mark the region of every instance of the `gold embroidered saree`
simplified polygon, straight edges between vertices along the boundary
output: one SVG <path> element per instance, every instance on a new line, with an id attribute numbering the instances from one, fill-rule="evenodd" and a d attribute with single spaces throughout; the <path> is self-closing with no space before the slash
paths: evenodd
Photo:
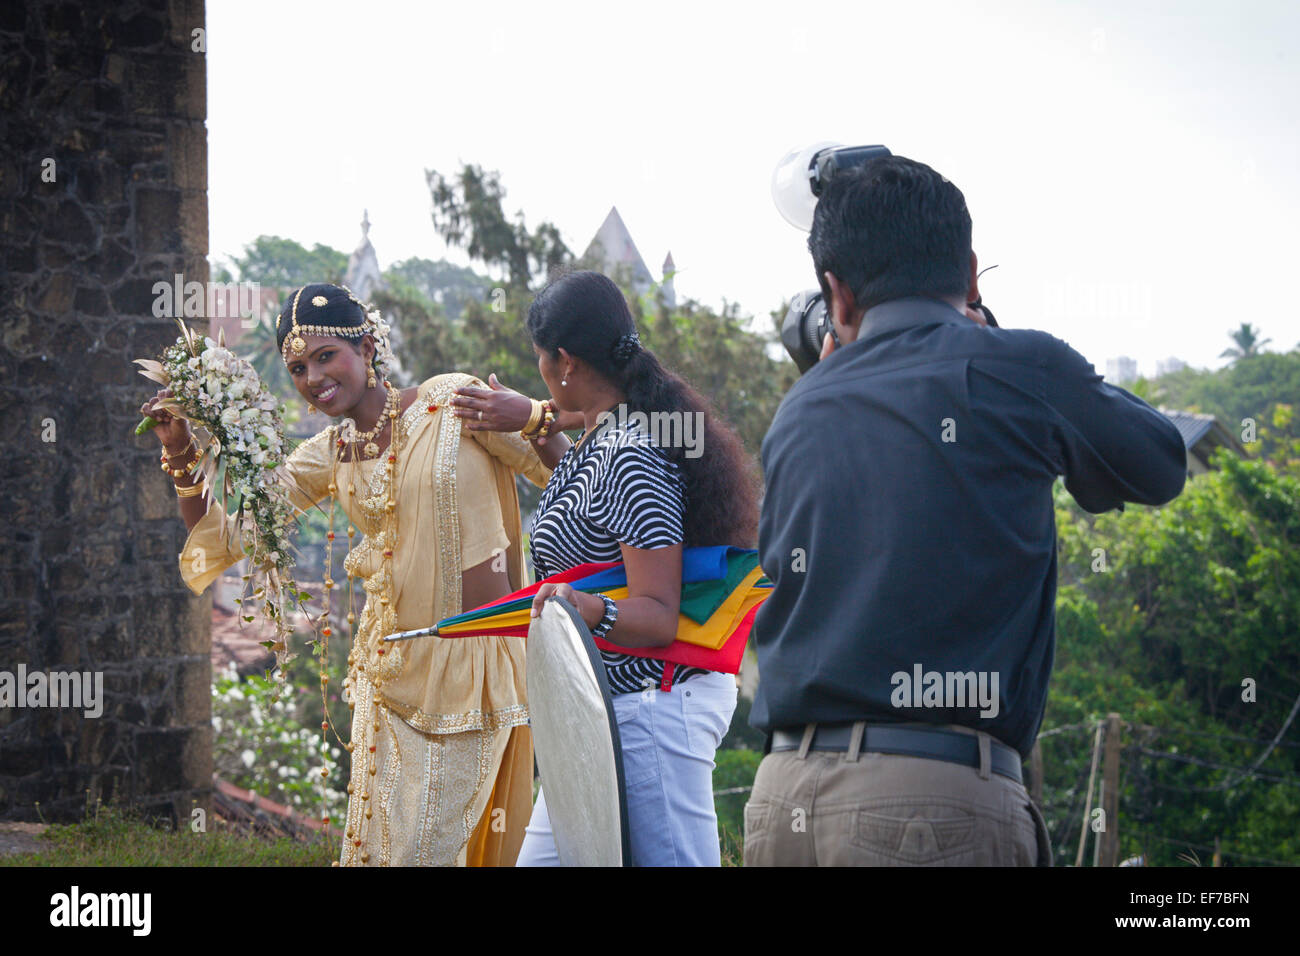
<path id="1" fill-rule="evenodd" d="M 522 532 L 513 475 L 518 472 L 543 487 L 550 473 L 527 442 L 515 434 L 465 430 L 448 403 L 456 386 L 484 384 L 471 376 L 456 373 L 432 377 L 420 385 L 418 397 L 398 419 L 396 442 L 396 541 L 383 539 L 383 508 L 389 492 L 383 459 L 336 463 L 330 428 L 299 445 L 286 462 L 296 506 L 303 510 L 327 497 L 331 479 L 348 519 L 364 536 L 344 560 L 346 571 L 362 579 L 367 598 L 357 624 L 345 687 L 353 704 L 351 786 L 341 863 L 379 865 L 428 864 L 511 865 L 521 843 L 532 803 L 532 747 L 527 725 L 523 639 L 498 637 L 426 638 L 382 646 L 386 632 L 424 627 L 461 611 L 461 572 L 495 556 L 504 558 L 512 590 L 524 586 Z M 178 559 L 185 581 L 196 594 L 243 555 L 218 504 L 193 528 Z M 391 614 L 380 614 L 384 547 L 392 548 Z M 372 745 L 374 775 L 367 771 Z"/>

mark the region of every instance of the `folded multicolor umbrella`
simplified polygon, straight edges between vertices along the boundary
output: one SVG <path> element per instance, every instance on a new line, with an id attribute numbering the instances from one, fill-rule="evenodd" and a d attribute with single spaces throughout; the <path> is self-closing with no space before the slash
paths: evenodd
<path id="1" fill-rule="evenodd" d="M 686 548 L 683 553 L 683 582 L 677 639 L 666 648 L 629 648 L 596 638 L 600 649 L 736 674 L 758 605 L 770 594 L 771 585 L 758 565 L 757 551 L 735 547 Z M 388 641 L 431 635 L 446 637 L 481 636 L 526 636 L 532 619 L 531 610 L 534 595 L 544 583 L 564 583 L 587 593 L 603 593 L 615 600 L 627 598 L 626 570 L 622 562 L 587 563 L 545 579 L 484 606 L 448 618 L 429 628 L 390 635 Z"/>

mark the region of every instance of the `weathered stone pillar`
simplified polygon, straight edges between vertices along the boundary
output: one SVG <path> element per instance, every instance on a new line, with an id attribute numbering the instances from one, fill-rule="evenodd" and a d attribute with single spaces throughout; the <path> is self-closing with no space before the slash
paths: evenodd
<path id="1" fill-rule="evenodd" d="M 140 405 L 156 387 L 134 372 L 133 357 L 155 357 L 177 335 L 174 320 L 153 316 L 155 282 L 207 281 L 206 116 L 204 5 L 202 0 L 144 0 L 140 2 L 9 0 L 0 6 L 0 384 L 0 673 L 99 672 L 103 674 L 102 716 L 86 716 L 85 708 L 0 705 L 0 817 L 34 819 L 38 800 L 45 819 L 79 818 L 88 798 L 131 802 L 152 813 L 188 820 L 193 800 L 206 803 L 212 767 L 209 685 L 210 596 L 197 600 L 183 584 L 176 566 L 185 531 L 170 482 L 158 468 L 158 441 L 131 436 Z"/>

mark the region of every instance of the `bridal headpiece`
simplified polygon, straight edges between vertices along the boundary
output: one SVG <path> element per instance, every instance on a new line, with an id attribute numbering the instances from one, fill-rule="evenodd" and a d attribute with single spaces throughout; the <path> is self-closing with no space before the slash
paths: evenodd
<path id="1" fill-rule="evenodd" d="M 305 335 L 336 336 L 355 341 L 368 333 L 376 343 L 376 361 L 382 378 L 396 364 L 390 343 L 390 326 L 383 319 L 378 309 L 363 303 L 347 286 L 317 285 L 301 287 L 294 295 L 288 314 L 291 323 L 282 345 L 282 355 L 286 363 L 303 356 L 306 350 Z M 339 309 L 348 299 L 360 310 L 363 320 L 360 324 L 335 324 L 342 316 Z M 314 293 L 305 305 L 300 300 L 309 289 Z M 347 308 L 347 319 L 356 318 L 353 309 Z M 304 308 L 304 322 L 299 322 L 299 308 Z M 277 325 L 282 327 L 285 315 L 282 311 Z M 325 321 L 312 323 L 314 317 Z"/>

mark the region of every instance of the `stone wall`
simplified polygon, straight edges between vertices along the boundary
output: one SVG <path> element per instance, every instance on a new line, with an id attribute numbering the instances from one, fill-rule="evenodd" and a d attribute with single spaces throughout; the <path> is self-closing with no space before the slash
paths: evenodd
<path id="1" fill-rule="evenodd" d="M 0 817 L 54 819 L 79 818 L 88 800 L 132 802 L 152 814 L 188 819 L 193 801 L 206 802 L 211 783 L 209 626 L 211 598 L 195 598 L 182 583 L 176 566 L 185 531 L 170 482 L 158 467 L 158 441 L 131 436 L 140 405 L 156 387 L 134 372 L 133 357 L 155 357 L 177 334 L 173 319 L 153 317 L 154 283 L 183 278 L 207 282 L 206 74 L 201 0 L 131 2 L 8 0 L 0 6 L 0 414 L 0 672 L 102 671 L 105 701 L 98 719 L 69 708 L 0 707 Z"/>

